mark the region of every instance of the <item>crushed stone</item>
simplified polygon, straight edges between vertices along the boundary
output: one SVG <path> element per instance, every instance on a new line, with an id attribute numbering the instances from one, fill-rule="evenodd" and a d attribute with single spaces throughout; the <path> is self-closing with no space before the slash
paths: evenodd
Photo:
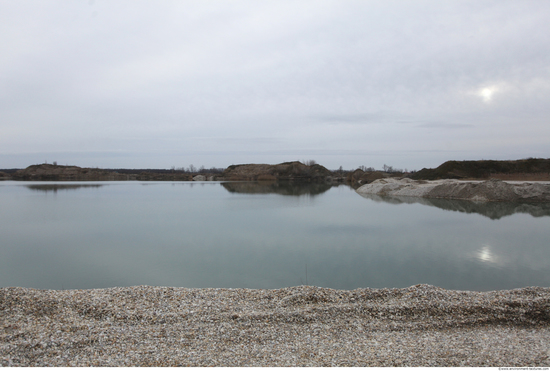
<path id="1" fill-rule="evenodd" d="M 494 179 L 481 182 L 477 181 L 462 181 L 449 179 L 432 181 L 417 181 L 406 178 L 383 178 L 362 186 L 355 190 L 360 194 L 374 194 L 384 196 L 397 196 L 431 198 L 440 198 L 469 200 L 478 202 L 497 201 L 520 202 L 550 202 L 550 184 L 527 182 L 522 183 L 510 182 Z"/>
<path id="2" fill-rule="evenodd" d="M 42 290 L 23 288 L 0 288 L 0 366 L 485 366 L 500 367 L 550 366 L 550 288 L 534 287 L 504 291 L 476 292 L 447 290 L 428 285 L 417 285 L 408 288 L 339 290 L 307 286 L 270 290 L 236 289 L 194 289 L 144 286 L 86 290 Z"/>

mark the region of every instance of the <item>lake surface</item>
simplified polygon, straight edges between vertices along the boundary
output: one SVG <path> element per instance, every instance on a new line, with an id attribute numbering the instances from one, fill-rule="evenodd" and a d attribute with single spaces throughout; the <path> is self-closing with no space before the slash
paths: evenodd
<path id="1" fill-rule="evenodd" d="M 0 287 L 14 286 L 53 289 L 94 288 L 142 285 L 189 287 L 279 288 L 306 284 L 339 289 L 354 289 L 360 287 L 407 287 L 422 282 L 449 289 L 478 290 L 509 289 L 530 286 L 550 286 L 550 205 L 483 204 L 455 201 L 415 199 L 390 199 L 361 196 L 348 186 L 241 183 L 197 182 L 22 182 L 0 181 Z"/>

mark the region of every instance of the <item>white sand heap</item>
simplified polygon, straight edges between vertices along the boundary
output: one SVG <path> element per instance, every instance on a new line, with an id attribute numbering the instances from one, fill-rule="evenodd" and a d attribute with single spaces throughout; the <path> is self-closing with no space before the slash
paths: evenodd
<path id="1" fill-rule="evenodd" d="M 385 196 L 398 196 L 434 198 L 461 199 L 482 202 L 488 201 L 535 202 L 550 202 L 550 184 L 544 183 L 511 183 L 493 179 L 484 182 L 451 180 L 451 179 L 431 181 L 417 181 L 406 178 L 384 178 L 362 186 L 356 190 L 360 194 L 373 194 Z"/>

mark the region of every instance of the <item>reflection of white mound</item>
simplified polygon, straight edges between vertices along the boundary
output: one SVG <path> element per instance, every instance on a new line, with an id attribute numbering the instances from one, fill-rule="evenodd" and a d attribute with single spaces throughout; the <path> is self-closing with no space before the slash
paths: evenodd
<path id="1" fill-rule="evenodd" d="M 433 198 L 402 196 L 384 196 L 373 194 L 358 193 L 361 197 L 378 202 L 383 202 L 393 204 L 414 204 L 416 203 L 428 206 L 436 207 L 445 210 L 452 211 L 456 211 L 469 214 L 474 213 L 496 220 L 519 213 L 526 214 L 536 217 L 550 217 L 550 203 L 545 202 L 531 203 L 518 201 L 514 202 L 473 202 L 469 200 Z"/>
<path id="2" fill-rule="evenodd" d="M 540 183 L 510 183 L 499 180 L 493 179 L 481 182 L 477 181 L 441 180 L 431 181 L 416 181 L 406 178 L 401 179 L 391 178 L 384 178 L 362 186 L 356 190 L 360 194 L 376 194 L 376 195 L 397 197 L 401 196 L 410 197 L 459 199 L 482 202 L 491 201 L 511 201 L 540 202 L 550 202 L 550 184 Z"/>

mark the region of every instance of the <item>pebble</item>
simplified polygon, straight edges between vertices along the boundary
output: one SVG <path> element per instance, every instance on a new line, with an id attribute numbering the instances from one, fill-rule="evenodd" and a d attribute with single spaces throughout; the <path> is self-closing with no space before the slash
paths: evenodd
<path id="1" fill-rule="evenodd" d="M 0 366 L 7 366 L 350 366 L 536 367 L 550 366 L 550 288 L 532 287 L 505 291 L 477 292 L 447 290 L 428 285 L 418 285 L 407 288 L 339 290 L 307 286 L 268 290 L 244 289 L 197 289 L 143 286 L 85 290 L 42 290 L 23 288 L 0 288 Z"/>

